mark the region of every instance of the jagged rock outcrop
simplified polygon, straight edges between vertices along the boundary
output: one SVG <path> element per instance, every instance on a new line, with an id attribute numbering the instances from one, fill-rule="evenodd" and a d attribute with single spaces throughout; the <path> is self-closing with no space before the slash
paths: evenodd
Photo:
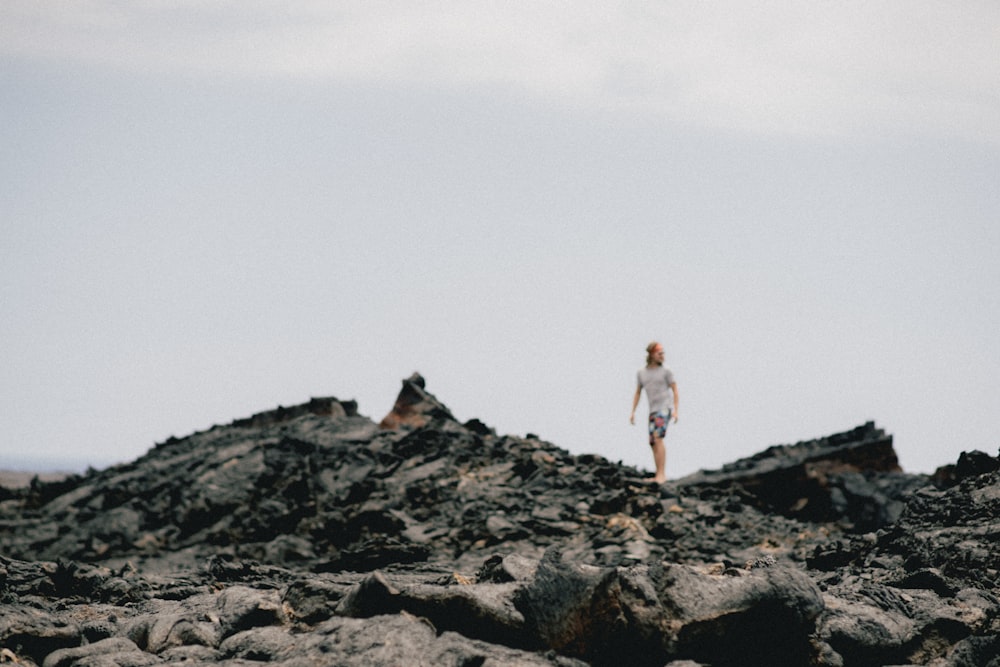
<path id="1" fill-rule="evenodd" d="M 460 424 L 417 375 L 407 379 L 391 412 L 379 424 L 359 414 L 356 403 L 327 397 L 269 411 L 158 445 L 135 462 L 59 481 L 3 490 L 0 505 L 0 660 L 47 666 L 187 664 L 474 665 L 915 665 L 990 665 L 1000 646 L 1000 561 L 993 545 L 1000 502 L 1000 466 L 993 457 L 974 452 L 932 477 L 900 472 L 890 437 L 872 424 L 816 440 L 770 448 L 749 459 L 660 486 L 648 484 L 643 473 L 592 455 L 573 455 L 538 438 L 499 435 L 476 419 Z"/>
<path id="2" fill-rule="evenodd" d="M 894 522 L 902 511 L 905 498 L 918 486 L 927 484 L 924 478 L 903 476 L 892 443 L 892 437 L 870 422 L 849 431 L 792 445 L 773 446 L 752 457 L 731 463 L 716 471 L 701 471 L 678 481 L 688 488 L 724 488 L 736 486 L 753 503 L 768 510 L 811 521 L 827 522 L 838 521 L 860 533 L 876 530 Z"/>
<path id="3" fill-rule="evenodd" d="M 425 389 L 425 380 L 419 373 L 415 373 L 403 382 L 403 386 L 391 410 L 380 422 L 380 427 L 386 429 L 419 428 L 436 419 L 454 421 L 454 417 L 445 405 Z"/>

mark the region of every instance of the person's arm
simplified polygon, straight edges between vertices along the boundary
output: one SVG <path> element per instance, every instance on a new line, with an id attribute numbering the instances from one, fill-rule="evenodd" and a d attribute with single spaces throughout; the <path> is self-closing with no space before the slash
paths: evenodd
<path id="1" fill-rule="evenodd" d="M 635 424 L 635 412 L 639 403 L 642 389 L 641 385 L 637 385 L 632 404 L 632 407 L 629 420 L 631 424 Z"/>
<path id="2" fill-rule="evenodd" d="M 676 382 L 669 384 L 672 391 L 673 401 L 673 410 L 672 408 L 673 421 L 675 424 L 678 420 L 679 412 L 679 395 L 677 386 Z"/>

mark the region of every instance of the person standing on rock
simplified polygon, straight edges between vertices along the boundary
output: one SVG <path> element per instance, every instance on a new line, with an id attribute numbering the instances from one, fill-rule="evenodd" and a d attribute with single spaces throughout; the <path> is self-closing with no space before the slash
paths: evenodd
<path id="1" fill-rule="evenodd" d="M 664 347 L 659 343 L 654 341 L 647 346 L 646 366 L 637 372 L 637 385 L 632 404 L 632 408 L 629 420 L 631 424 L 635 424 L 635 412 L 640 400 L 642 390 L 646 391 L 649 407 L 648 433 L 655 465 L 655 476 L 650 480 L 658 483 L 666 482 L 665 468 L 666 452 L 664 441 L 668 424 L 672 420 L 675 424 L 678 420 L 678 406 L 679 396 L 676 382 L 672 371 L 664 365 Z"/>

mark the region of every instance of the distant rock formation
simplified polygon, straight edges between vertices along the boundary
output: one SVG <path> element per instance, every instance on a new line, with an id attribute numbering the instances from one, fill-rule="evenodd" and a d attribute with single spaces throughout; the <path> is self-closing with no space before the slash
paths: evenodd
<path id="1" fill-rule="evenodd" d="M 773 446 L 752 457 L 728 464 L 718 471 L 701 471 L 678 480 L 678 484 L 690 488 L 738 486 L 749 500 L 760 507 L 789 516 L 818 522 L 845 521 L 860 532 L 879 529 L 895 521 L 903 508 L 903 499 L 916 487 L 927 484 L 926 478 L 902 476 L 890 435 L 869 422 L 849 431 L 791 445 Z"/>
<path id="2" fill-rule="evenodd" d="M 415 373 L 403 382 L 403 386 L 396 400 L 392 409 L 381 421 L 379 426 L 384 429 L 412 429 L 421 427 L 435 419 L 455 421 L 450 411 L 430 393 L 425 390 L 425 380 L 419 373 Z"/>
<path id="3" fill-rule="evenodd" d="M 663 485 L 646 483 L 645 474 L 594 455 L 575 455 L 537 438 L 500 435 L 476 419 L 461 425 L 416 374 L 405 380 L 391 412 L 378 424 L 359 414 L 356 403 L 327 397 L 269 411 L 159 444 L 134 462 L 52 483 L 2 489 L 0 496 L 0 660 L 47 667 L 96 665 L 209 664 L 244 666 L 251 661 L 295 665 L 668 665 L 988 665 L 1000 652 L 1000 557 L 993 544 L 1000 507 L 1000 467 L 996 458 L 974 452 L 931 477 L 900 472 L 890 436 L 870 423 L 824 438 L 769 448 L 753 457 Z"/>

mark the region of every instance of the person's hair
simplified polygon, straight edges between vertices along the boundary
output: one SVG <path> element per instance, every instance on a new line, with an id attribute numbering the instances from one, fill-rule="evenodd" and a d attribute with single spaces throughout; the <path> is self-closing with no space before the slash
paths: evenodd
<path id="1" fill-rule="evenodd" d="M 646 350 L 647 354 L 646 359 L 646 364 L 650 366 L 653 362 L 653 354 L 657 347 L 662 345 L 656 341 L 653 341 L 646 346 Z"/>

